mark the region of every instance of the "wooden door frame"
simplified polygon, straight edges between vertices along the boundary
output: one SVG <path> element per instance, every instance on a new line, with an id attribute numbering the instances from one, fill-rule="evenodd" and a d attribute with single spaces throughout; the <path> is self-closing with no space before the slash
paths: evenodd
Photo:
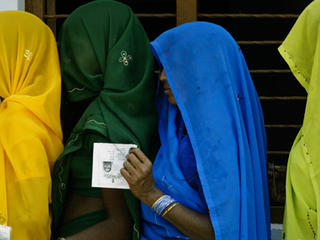
<path id="1" fill-rule="evenodd" d="M 176 0 L 176 20 L 177 25 L 180 25 L 184 23 L 189 22 L 195 21 L 197 20 L 198 12 L 198 1 L 196 0 Z"/>
<path id="2" fill-rule="evenodd" d="M 26 11 L 34 14 L 39 17 L 39 18 L 43 20 L 44 19 L 45 9 L 45 0 L 25 0 L 25 9 Z"/>

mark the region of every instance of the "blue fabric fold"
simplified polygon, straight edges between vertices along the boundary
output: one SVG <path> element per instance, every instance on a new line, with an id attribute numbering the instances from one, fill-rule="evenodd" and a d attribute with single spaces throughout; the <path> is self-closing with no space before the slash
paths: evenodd
<path id="1" fill-rule="evenodd" d="M 166 32 L 161 35 L 151 44 L 154 54 L 165 70 L 168 81 L 177 102 L 178 108 L 168 102 L 167 97 L 160 88 L 157 103 L 159 115 L 159 131 L 161 142 L 161 146 L 153 167 L 153 173 L 157 186 L 165 193 L 171 195 L 184 205 L 201 213 L 209 212 L 217 240 L 243 239 L 258 240 L 270 239 L 270 220 L 268 191 L 266 169 L 266 140 L 263 115 L 259 100 L 244 58 L 239 47 L 230 34 L 220 26 L 211 23 L 201 22 L 195 22 L 182 25 Z M 186 182 L 180 165 L 179 152 L 180 141 L 177 135 L 177 125 L 176 120 L 179 110 L 187 130 L 195 158 L 198 174 L 204 195 L 205 203 L 199 193 Z M 189 239 L 177 230 L 169 223 L 152 212 L 150 208 L 142 203 L 143 231 L 143 239 Z"/>

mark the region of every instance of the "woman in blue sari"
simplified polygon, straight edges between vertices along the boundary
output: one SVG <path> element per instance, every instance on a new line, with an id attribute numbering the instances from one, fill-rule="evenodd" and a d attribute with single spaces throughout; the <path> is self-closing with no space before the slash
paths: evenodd
<path id="1" fill-rule="evenodd" d="M 142 235 L 139 239 L 214 239 L 221 240 L 242 239 L 258 240 L 270 239 L 270 227 L 268 193 L 266 170 L 266 141 L 263 116 L 259 100 L 244 58 L 239 47 L 230 34 L 221 27 L 214 24 L 203 22 L 196 22 L 182 25 L 163 33 L 151 44 L 154 54 L 162 67 L 160 77 L 161 84 L 156 102 L 159 115 L 159 131 L 161 142 L 161 147 L 153 165 L 140 149 L 131 149 L 121 173 L 128 182 L 132 192 L 142 203 Z"/>

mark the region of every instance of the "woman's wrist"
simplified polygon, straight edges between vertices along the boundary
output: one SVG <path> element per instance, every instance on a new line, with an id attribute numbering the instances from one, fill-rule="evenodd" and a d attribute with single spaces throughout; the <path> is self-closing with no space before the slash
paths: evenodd
<path id="1" fill-rule="evenodd" d="M 160 197 L 164 195 L 165 194 L 158 189 L 159 188 L 154 188 L 153 190 L 145 194 L 140 200 L 150 207 L 152 207 L 152 206 Z"/>
<path id="2" fill-rule="evenodd" d="M 159 199 L 155 201 L 151 208 L 160 216 L 164 216 L 167 212 L 165 211 L 170 208 L 169 212 L 172 209 L 169 207 L 173 205 L 175 206 L 177 202 L 175 199 L 168 195 L 164 195 L 159 198 Z"/>

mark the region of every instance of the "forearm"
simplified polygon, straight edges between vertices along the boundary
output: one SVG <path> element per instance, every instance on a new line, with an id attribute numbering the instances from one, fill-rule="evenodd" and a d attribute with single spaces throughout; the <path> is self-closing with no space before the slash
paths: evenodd
<path id="1" fill-rule="evenodd" d="M 133 222 L 131 216 L 127 207 L 126 202 L 122 190 L 108 189 L 102 189 L 102 199 L 105 212 L 106 210 L 107 219 L 65 239 L 70 240 L 85 240 L 89 239 L 102 240 L 107 240 L 111 239 L 124 240 L 131 239 Z"/>
<path id="2" fill-rule="evenodd" d="M 163 217 L 172 224 L 184 234 L 194 240 L 210 240 L 215 239 L 214 232 L 209 215 L 207 214 L 203 214 L 199 213 L 180 204 L 178 204 Z M 159 189 L 155 189 L 154 191 L 145 196 L 141 200 L 151 208 L 153 204 L 160 196 L 164 195 Z"/>
<path id="3" fill-rule="evenodd" d="M 178 229 L 187 236 L 194 240 L 211 240 L 215 239 L 214 232 L 209 215 L 199 213 L 184 206 L 180 204 L 176 206 L 163 217 L 171 223 Z"/>
<path id="4" fill-rule="evenodd" d="M 118 219 L 107 219 L 88 228 L 74 235 L 64 238 L 67 240 L 85 240 L 89 239 L 102 240 L 112 240 L 116 239 L 123 240 L 130 240 L 132 235 L 132 226 L 127 224 L 128 223 L 122 223 L 121 225 L 121 219 L 117 220 Z"/>

